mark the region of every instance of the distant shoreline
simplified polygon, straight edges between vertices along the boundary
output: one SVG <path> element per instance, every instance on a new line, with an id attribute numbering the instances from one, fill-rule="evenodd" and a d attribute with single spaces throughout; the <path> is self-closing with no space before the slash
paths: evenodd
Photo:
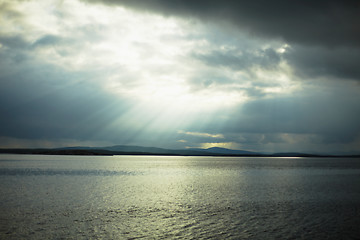
<path id="1" fill-rule="evenodd" d="M 360 155 L 325 155 L 317 154 L 295 153 L 286 153 L 264 154 L 230 154 L 210 153 L 200 152 L 193 154 L 164 153 L 138 152 L 113 151 L 98 149 L 91 150 L 81 149 L 34 149 L 19 148 L 15 149 L 0 149 L 0 154 L 18 154 L 41 155 L 63 155 L 86 156 L 110 156 L 123 155 L 156 156 L 198 156 L 221 157 L 298 157 L 321 158 L 360 158 Z"/>

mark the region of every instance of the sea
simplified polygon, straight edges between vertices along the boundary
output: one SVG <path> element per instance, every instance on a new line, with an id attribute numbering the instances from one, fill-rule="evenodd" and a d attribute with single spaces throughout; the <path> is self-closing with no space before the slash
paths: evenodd
<path id="1" fill-rule="evenodd" d="M 72 156 L 0 154 L 0 239 L 360 239 L 360 158 L 326 158 L 214 157 L 158 156 Z"/>

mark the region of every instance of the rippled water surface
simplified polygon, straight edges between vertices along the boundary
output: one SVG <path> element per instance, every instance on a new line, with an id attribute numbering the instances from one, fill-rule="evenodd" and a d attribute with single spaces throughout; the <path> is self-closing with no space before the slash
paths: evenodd
<path id="1" fill-rule="evenodd" d="M 350 158 L 241 158 L 212 157 L 124 156 L 105 157 L 101 156 L 51 156 L 29 155 L 0 155 L 0 239 L 196 239 L 360 239 L 360 159 Z"/>

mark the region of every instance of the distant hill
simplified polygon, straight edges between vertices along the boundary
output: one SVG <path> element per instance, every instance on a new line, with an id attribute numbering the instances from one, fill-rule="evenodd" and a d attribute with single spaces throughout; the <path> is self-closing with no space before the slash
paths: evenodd
<path id="1" fill-rule="evenodd" d="M 223 148 L 217 148 L 217 147 L 206 149 L 200 149 L 196 148 L 192 149 L 177 150 L 152 147 L 133 146 L 121 145 L 114 145 L 116 146 L 96 147 L 92 147 L 80 146 L 59 148 L 49 149 L 0 149 L 0 153 L 7 153 L 30 154 L 37 154 L 78 155 L 169 155 L 192 156 L 241 156 L 239 155 L 247 156 L 252 155 L 250 156 L 260 155 L 259 153 L 251 152 L 250 151 L 234 150 Z"/>
<path id="2" fill-rule="evenodd" d="M 123 154 L 148 154 L 155 155 L 153 154 L 166 155 L 210 155 L 208 154 L 200 151 L 190 150 L 174 150 L 161 148 L 151 147 L 136 146 L 118 145 L 114 145 L 116 146 L 98 147 L 74 147 L 60 148 L 65 150 L 70 149 L 94 150 L 103 150 L 111 152 L 116 155 Z"/>
<path id="3" fill-rule="evenodd" d="M 115 145 L 117 146 L 104 147 L 100 149 L 102 149 L 110 151 L 121 152 L 135 152 L 152 153 L 156 153 L 167 154 L 171 153 L 171 150 L 161 148 L 151 147 L 133 146 L 119 145 Z"/>
<path id="4" fill-rule="evenodd" d="M 209 153 L 221 154 L 230 155 L 263 155 L 260 153 L 255 152 L 240 150 L 234 150 L 225 148 L 215 147 L 211 147 L 213 148 L 201 149 L 190 149 L 194 151 L 199 151 Z"/>
<path id="5" fill-rule="evenodd" d="M 225 148 L 215 147 L 204 149 L 196 148 L 180 150 L 166 149 L 162 148 L 137 146 L 115 145 L 116 146 L 98 147 L 90 147 L 82 146 L 59 148 L 47 149 L 43 148 L 33 149 L 0 149 L 0 153 L 27 154 L 35 154 L 58 155 L 164 155 L 187 156 L 238 156 L 269 157 L 360 157 L 359 155 L 326 155 L 291 152 L 267 154 L 263 153 L 241 150 L 234 150 Z"/>
<path id="6" fill-rule="evenodd" d="M 310 154 L 306 153 L 290 152 L 281 152 L 283 153 L 278 153 L 270 154 L 268 155 L 275 157 L 321 157 L 319 156 L 323 157 L 326 155 Z M 328 155 L 327 155 L 325 156 L 330 156 Z"/>
<path id="7" fill-rule="evenodd" d="M 124 152 L 132 153 L 136 152 L 143 153 L 160 154 L 183 155 L 206 155 L 204 156 L 213 155 L 262 155 L 259 153 L 249 151 L 239 150 L 234 150 L 223 148 L 218 147 L 214 147 L 206 149 L 196 148 L 181 150 L 177 150 L 151 147 L 133 146 L 119 145 L 114 146 L 97 148 L 94 149 L 98 149 L 105 150 L 113 152 L 121 152 L 126 153 Z M 88 149 L 93 149 L 93 148 L 85 148 Z"/>
<path id="8" fill-rule="evenodd" d="M 50 155 L 113 155 L 113 153 L 105 150 L 98 150 L 82 149 L 78 149 L 72 148 L 74 149 L 0 149 L 0 153 L 22 154 L 31 154 Z"/>

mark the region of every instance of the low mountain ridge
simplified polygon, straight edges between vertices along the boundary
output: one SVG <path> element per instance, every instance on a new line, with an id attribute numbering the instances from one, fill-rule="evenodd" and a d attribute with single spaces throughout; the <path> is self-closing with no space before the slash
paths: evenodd
<path id="1" fill-rule="evenodd" d="M 178 150 L 153 147 L 134 146 L 122 145 L 114 145 L 116 146 L 96 147 L 90 147 L 82 146 L 58 148 L 36 148 L 10 149 L 0 148 L 0 153 L 23 154 L 35 154 L 58 155 L 156 155 L 179 156 L 221 156 L 266 157 L 360 157 L 358 154 L 350 155 L 338 155 L 316 154 L 300 153 L 296 152 L 264 153 L 255 152 L 243 150 L 236 150 L 218 147 L 213 147 L 205 149 L 198 148 L 176 149 Z"/>
<path id="2" fill-rule="evenodd" d="M 202 149 L 194 149 L 194 148 L 191 150 L 204 152 L 211 153 L 221 154 L 234 155 L 261 155 L 261 153 L 249 151 L 241 150 L 236 150 L 224 148 L 218 147 L 210 147 L 212 148 Z"/>

